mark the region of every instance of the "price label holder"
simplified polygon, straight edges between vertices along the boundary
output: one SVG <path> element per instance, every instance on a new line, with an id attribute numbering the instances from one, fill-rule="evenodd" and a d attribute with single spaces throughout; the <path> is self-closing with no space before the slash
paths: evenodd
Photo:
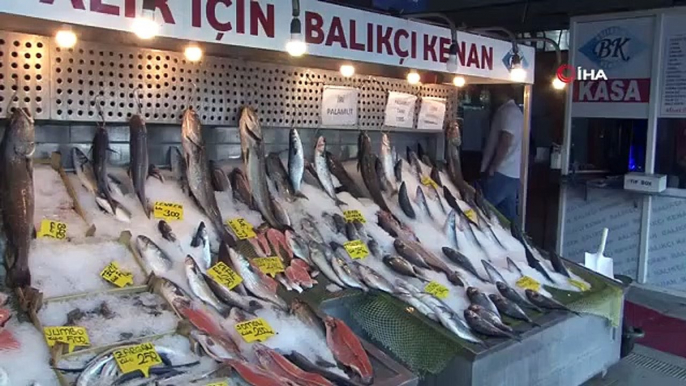
<path id="1" fill-rule="evenodd" d="M 89 347 L 91 344 L 88 334 L 85 328 L 72 326 L 62 326 L 58 327 L 43 327 L 45 337 L 49 347 L 53 347 L 58 342 L 68 345 L 68 352 L 72 353 L 75 347 Z"/>
<path id="2" fill-rule="evenodd" d="M 363 241 L 359 240 L 355 240 L 344 243 L 344 247 L 347 252 L 352 259 L 363 259 L 367 257 L 370 253 L 366 245 Z"/>
<path id="3" fill-rule="evenodd" d="M 37 233 L 37 237 L 42 238 L 51 238 L 61 240 L 65 240 L 67 233 L 67 224 L 62 222 L 51 220 L 44 219 L 41 222 L 39 230 Z"/>
<path id="4" fill-rule="evenodd" d="M 518 281 L 517 279 L 516 285 L 521 288 L 524 289 L 529 289 L 537 292 L 541 289 L 541 284 L 534 279 L 530 277 L 526 276 L 521 277 Z"/>
<path id="5" fill-rule="evenodd" d="M 228 382 L 226 381 L 220 381 L 218 382 L 214 382 L 204 385 L 207 386 L 229 386 Z"/>
<path id="6" fill-rule="evenodd" d="M 220 284 L 231 290 L 240 284 L 244 280 L 234 270 L 222 262 L 218 262 L 218 263 L 211 267 L 207 272 L 210 277 Z"/>
<path id="7" fill-rule="evenodd" d="M 440 188 L 439 187 L 438 184 L 429 177 L 425 176 L 421 178 L 421 183 L 426 186 L 429 187 L 436 189 Z"/>
<path id="8" fill-rule="evenodd" d="M 149 376 L 149 368 L 163 363 L 153 344 L 151 343 L 143 343 L 138 345 L 126 347 L 115 351 L 113 353 L 114 358 L 121 372 L 125 374 L 140 370 L 147 379 Z"/>
<path id="9" fill-rule="evenodd" d="M 154 205 L 154 209 L 153 213 L 155 218 L 159 219 L 170 220 L 183 220 L 183 213 L 184 215 L 183 205 L 175 203 L 157 201 Z"/>
<path id="10" fill-rule="evenodd" d="M 236 331 L 241 335 L 246 342 L 251 343 L 257 341 L 262 342 L 276 334 L 276 333 L 268 323 L 262 318 L 257 318 L 248 321 L 236 324 L 235 327 Z"/>
<path id="11" fill-rule="evenodd" d="M 577 288 L 582 292 L 590 290 L 590 286 L 587 284 L 585 282 L 573 279 L 569 279 L 568 282 L 573 286 Z"/>
<path id="12" fill-rule="evenodd" d="M 241 240 L 251 239 L 256 237 L 256 234 L 252 225 L 248 221 L 243 218 L 235 218 L 237 219 L 228 220 L 227 223 L 232 229 L 235 235 Z"/>
<path id="13" fill-rule="evenodd" d="M 366 221 L 364 217 L 360 211 L 358 210 L 347 210 L 343 212 L 346 222 L 351 222 L 358 221 L 364 224 Z"/>
<path id="14" fill-rule="evenodd" d="M 103 270 L 100 275 L 103 279 L 111 283 L 120 288 L 133 284 L 133 277 L 132 273 L 128 272 L 121 271 L 118 263 L 113 261 L 107 266 Z"/>
<path id="15" fill-rule="evenodd" d="M 259 268 L 263 273 L 275 277 L 276 274 L 284 272 L 284 268 L 282 260 L 278 257 L 255 258 L 251 260 L 259 267 Z"/>
<path id="16" fill-rule="evenodd" d="M 427 283 L 424 289 L 424 292 L 428 293 L 433 295 L 439 299 L 444 299 L 448 297 L 449 293 L 449 289 L 438 282 L 434 281 Z"/>

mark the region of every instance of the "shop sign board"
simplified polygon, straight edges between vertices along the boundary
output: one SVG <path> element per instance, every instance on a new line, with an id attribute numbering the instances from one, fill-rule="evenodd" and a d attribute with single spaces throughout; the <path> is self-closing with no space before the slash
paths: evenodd
<path id="1" fill-rule="evenodd" d="M 384 126 L 402 128 L 413 128 L 414 124 L 414 118 L 417 96 L 410 94 L 395 92 L 389 92 L 387 104 L 385 112 L 385 117 Z"/>
<path id="2" fill-rule="evenodd" d="M 652 54 L 652 46 L 655 23 L 654 16 L 637 18 L 575 23 L 574 36 L 575 57 L 572 68 L 577 70 L 573 80 L 573 92 L 572 117 L 647 118 L 650 93 Z M 583 77 L 575 76 L 580 70 Z"/>
<path id="3" fill-rule="evenodd" d="M 450 29 L 399 18 L 336 5 L 316 0 L 301 0 L 301 20 L 304 37 L 308 44 L 308 53 L 317 56 L 390 65 L 415 69 L 445 72 L 451 41 Z M 292 1 L 280 0 L 155 0 L 155 20 L 161 24 L 160 36 L 200 42 L 208 42 L 278 51 L 284 51 L 290 36 L 290 25 L 292 18 Z M 87 26 L 130 32 L 135 17 L 142 15 L 142 0 L 23 0 L 19 1 L 0 1 L 0 12 Z M 460 32 L 458 36 L 459 74 L 505 80 L 510 80 L 508 64 L 512 54 L 512 44 L 506 41 Z M 534 65 L 534 48 L 520 45 L 519 51 L 528 67 L 526 82 L 533 83 Z"/>
<path id="4" fill-rule="evenodd" d="M 680 118 L 686 118 L 686 29 L 683 27 L 686 22 L 686 14 L 678 14 L 676 15 L 665 15 L 663 27 L 663 42 L 664 48 L 662 62 L 663 66 L 662 71 L 662 79 L 663 83 L 662 87 L 661 104 L 661 117 Z"/>
<path id="5" fill-rule="evenodd" d="M 418 117 L 417 128 L 425 130 L 442 130 L 446 111 L 446 100 L 441 98 L 422 97 L 420 111 Z"/>
<path id="6" fill-rule="evenodd" d="M 355 88 L 334 86 L 325 86 L 322 94 L 321 115 L 322 125 L 327 126 L 352 126 L 357 125 L 358 119 L 358 100 L 359 90 Z"/>

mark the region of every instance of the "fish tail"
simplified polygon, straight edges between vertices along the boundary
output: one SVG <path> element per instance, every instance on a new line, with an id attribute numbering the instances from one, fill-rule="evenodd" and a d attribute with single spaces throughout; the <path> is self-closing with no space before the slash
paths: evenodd
<path id="1" fill-rule="evenodd" d="M 457 272 L 446 272 L 446 275 L 448 279 L 452 284 L 463 287 L 466 285 L 464 283 Z"/>
<path id="2" fill-rule="evenodd" d="M 301 192 L 300 191 L 296 191 L 294 195 L 295 197 L 307 200 L 309 200 L 309 198 Z"/>
<path id="3" fill-rule="evenodd" d="M 342 205 L 345 206 L 349 205 L 347 203 L 337 198 L 335 198 L 335 202 L 336 206 L 340 206 L 339 207 Z"/>

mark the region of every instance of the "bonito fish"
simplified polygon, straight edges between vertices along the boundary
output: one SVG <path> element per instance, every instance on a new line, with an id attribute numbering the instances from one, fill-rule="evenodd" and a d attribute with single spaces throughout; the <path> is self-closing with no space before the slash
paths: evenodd
<path id="1" fill-rule="evenodd" d="M 214 191 L 211 185 L 211 179 L 209 166 L 204 141 L 202 137 L 200 120 L 196 112 L 189 107 L 184 113 L 182 127 L 182 142 L 187 169 L 186 174 L 190 191 L 198 204 L 207 216 L 219 234 L 222 241 L 230 245 L 235 245 L 235 240 L 228 232 L 223 223 L 221 214 L 218 207 Z"/>
<path id="2" fill-rule="evenodd" d="M 7 285 L 13 288 L 31 286 L 31 278 L 28 261 L 30 245 L 33 231 L 34 205 L 33 164 L 32 158 L 35 150 L 35 140 L 34 121 L 26 109 L 16 109 L 12 114 L 0 145 L 0 203 L 2 210 L 2 221 L 4 244 L 4 259 L 7 270 Z"/>
<path id="3" fill-rule="evenodd" d="M 130 151 L 131 163 L 129 171 L 135 192 L 140 202 L 147 217 L 150 218 L 150 206 L 146 197 L 145 184 L 148 176 L 149 166 L 149 160 L 147 142 L 147 131 L 145 123 L 140 115 L 134 114 L 129 121 L 130 135 Z"/>
<path id="4" fill-rule="evenodd" d="M 107 170 L 108 151 L 110 151 L 109 144 L 109 139 L 107 131 L 104 125 L 98 125 L 93 141 L 92 149 L 93 155 L 93 171 L 95 176 L 97 189 L 97 194 L 105 198 L 111 207 L 113 213 L 116 206 L 116 204 L 111 194 L 111 192 Z"/>
<path id="5" fill-rule="evenodd" d="M 314 165 L 316 172 L 316 174 L 323 189 L 334 201 L 338 206 L 346 204 L 337 197 L 329 169 L 327 165 L 326 156 L 326 141 L 324 137 L 320 136 L 317 141 L 314 153 Z"/>

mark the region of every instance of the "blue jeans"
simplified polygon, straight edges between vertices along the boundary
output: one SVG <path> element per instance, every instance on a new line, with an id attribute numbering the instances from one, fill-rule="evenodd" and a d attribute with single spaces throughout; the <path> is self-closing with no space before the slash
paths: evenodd
<path id="1" fill-rule="evenodd" d="M 518 224 L 517 207 L 517 201 L 519 190 L 520 180 L 516 178 L 512 178 L 496 172 L 492 177 L 487 177 L 482 183 L 485 199 L 498 209 L 509 221 Z"/>

